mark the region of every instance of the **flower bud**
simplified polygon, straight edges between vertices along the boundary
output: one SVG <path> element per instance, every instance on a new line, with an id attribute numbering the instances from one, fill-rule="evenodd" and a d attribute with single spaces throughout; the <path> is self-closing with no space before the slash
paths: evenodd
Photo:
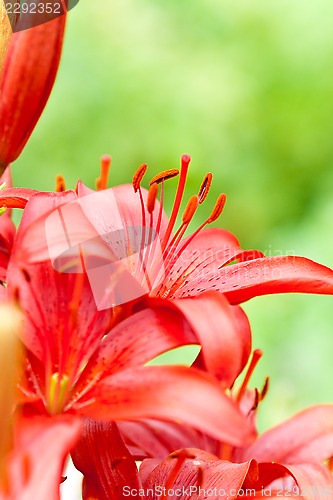
<path id="1" fill-rule="evenodd" d="M 5 41 L 0 50 L 5 54 L 2 71 L 0 75 L 0 175 L 7 165 L 18 157 L 30 136 L 45 106 L 53 86 L 59 65 L 66 19 L 66 13 L 50 21 L 28 29 L 20 29 L 18 20 L 16 24 L 15 31 L 10 37 L 8 48 L 6 50 Z M 6 29 L 10 30 L 10 24 L 7 17 Z M 2 15 L 6 16 L 2 3 Z"/>
<path id="2" fill-rule="evenodd" d="M 0 74 L 1 74 L 6 56 L 10 39 L 12 35 L 12 25 L 14 14 L 7 14 L 6 5 L 9 4 L 14 4 L 14 0 L 9 1 L 5 0 L 0 0 Z"/>

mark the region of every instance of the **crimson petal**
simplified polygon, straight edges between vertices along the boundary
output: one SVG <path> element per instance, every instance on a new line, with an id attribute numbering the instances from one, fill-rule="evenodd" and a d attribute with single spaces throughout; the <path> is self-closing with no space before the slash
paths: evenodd
<path id="1" fill-rule="evenodd" d="M 279 498 L 283 497 L 302 498 L 305 500 L 322 500 L 322 498 L 332 498 L 333 488 L 333 478 L 331 472 L 324 465 L 314 462 L 291 464 L 282 464 L 270 462 L 268 463 L 259 463 L 259 476 L 257 481 L 246 480 L 243 488 L 257 488 L 259 497 Z"/>
<path id="2" fill-rule="evenodd" d="M 253 427 L 229 398 L 224 393 L 214 378 L 205 373 L 193 368 L 178 366 L 146 366 L 122 371 L 101 380 L 71 409 L 92 418 L 110 420 L 132 420 L 148 418 L 155 418 L 165 420 L 178 420 L 196 428 L 222 441 L 240 446 L 244 446 L 254 438 L 255 434 Z"/>
<path id="3" fill-rule="evenodd" d="M 202 348 L 201 354 L 205 368 L 221 381 L 223 387 L 230 387 L 245 365 L 251 350 L 251 332 L 249 323 L 245 314 L 239 307 L 231 306 L 224 296 L 215 292 L 205 292 L 196 297 L 176 300 L 148 300 L 150 305 L 167 303 L 169 308 L 180 310 L 192 328 Z"/>
<path id="4" fill-rule="evenodd" d="M 126 443 L 132 454 L 134 454 L 137 460 L 141 460 L 144 458 L 157 458 L 162 459 L 167 455 L 177 449 L 193 447 L 205 450 L 215 455 L 219 454 L 220 443 L 206 435 L 192 428 L 180 424 L 176 422 L 168 422 L 149 419 L 141 421 L 122 421 L 118 422 L 118 426 Z"/>
<path id="5" fill-rule="evenodd" d="M 87 388 L 101 379 L 125 369 L 143 365 L 159 355 L 174 348 L 184 345 L 197 343 L 196 337 L 188 324 L 177 310 L 161 306 L 153 309 L 145 309 L 127 318 L 114 327 L 102 340 L 99 347 L 89 361 L 76 385 L 76 393 L 86 392 Z"/>
<path id="6" fill-rule="evenodd" d="M 74 465 L 84 476 L 82 496 L 83 500 L 94 498 L 100 500 L 121 499 L 126 498 L 126 489 L 134 489 L 138 491 L 140 487 L 138 472 L 135 462 L 125 445 L 119 433 L 117 426 L 114 422 L 98 422 L 88 419 L 84 419 L 83 431 L 79 441 L 76 445 L 72 453 L 72 457 Z"/>
<path id="7" fill-rule="evenodd" d="M 143 486 L 148 493 L 147 498 L 156 500 L 158 493 L 157 485 L 166 489 L 166 495 L 171 494 L 166 498 L 177 498 L 184 499 L 190 497 L 196 500 L 206 498 L 205 493 L 213 498 L 224 498 L 229 500 L 237 498 L 247 474 L 255 476 L 257 473 L 257 464 L 253 461 L 248 462 L 241 464 L 234 464 L 230 462 L 221 460 L 208 453 L 195 449 L 188 448 L 173 453 L 158 465 L 154 462 L 144 461 L 140 469 L 140 473 L 145 479 Z"/>
<path id="8" fill-rule="evenodd" d="M 68 416 L 51 419 L 46 417 L 37 417 L 19 421 L 17 440 L 13 452 L 8 458 L 8 470 L 10 485 L 10 496 L 3 497 L 0 492 L 0 498 L 18 498 L 22 500 L 41 499 L 59 500 L 59 486 L 65 458 L 72 448 L 78 436 L 81 425 L 80 420 Z"/>
<path id="9" fill-rule="evenodd" d="M 281 424 L 265 432 L 247 449 L 242 452 L 239 457 L 241 461 L 253 458 L 261 462 L 272 461 L 284 463 L 296 463 L 316 461 L 321 462 L 327 459 L 333 455 L 333 405 L 328 404 L 326 405 L 318 405 L 302 411 Z"/>
<path id="10" fill-rule="evenodd" d="M 1 206 L 6 206 L 9 208 L 24 208 L 32 196 L 38 193 L 38 191 L 33 189 L 25 188 L 16 188 L 8 187 L 1 191 L 0 192 L 0 202 Z"/>
<path id="11" fill-rule="evenodd" d="M 135 193 L 132 185 L 127 184 L 114 187 L 107 190 L 95 193 L 95 197 L 87 197 L 82 205 L 82 210 L 99 235 L 107 240 L 109 234 L 118 229 L 127 231 L 130 228 L 141 228 L 138 232 L 138 237 L 141 241 L 142 235 L 142 228 L 150 225 L 150 215 L 145 205 L 148 195 L 148 191 L 142 188 L 141 191 L 144 204 L 143 209 L 144 209 L 145 225 L 142 216 L 142 210 L 139 193 Z M 168 219 L 163 209 L 161 214 L 161 226 L 159 230 L 159 237 L 162 239 L 168 223 Z M 156 230 L 159 216 L 160 202 L 156 201 L 153 213 L 152 228 Z M 81 197 L 93 193 L 81 183 L 78 184 L 78 196 Z M 124 245 L 122 252 L 123 255 L 130 255 L 130 250 L 126 247 L 127 239 L 123 238 L 122 244 Z M 117 209 L 117 213 L 110 213 L 110 199 Z"/>
<path id="12" fill-rule="evenodd" d="M 333 478 L 331 472 L 323 465 L 316 463 L 307 463 L 303 464 L 291 465 L 285 466 L 295 479 L 297 483 L 298 489 L 296 490 L 304 500 L 322 500 L 324 497 L 329 498 L 333 496 Z"/>
<path id="13" fill-rule="evenodd" d="M 217 275 L 209 277 L 204 275 L 193 282 L 192 286 L 208 290 L 216 290 L 225 294 L 231 304 L 238 304 L 257 296 L 276 293 L 298 292 L 303 293 L 333 294 L 333 270 L 306 258 L 293 256 L 277 256 L 251 260 L 234 264 L 220 269 Z M 180 296 L 181 289 L 177 292 Z"/>

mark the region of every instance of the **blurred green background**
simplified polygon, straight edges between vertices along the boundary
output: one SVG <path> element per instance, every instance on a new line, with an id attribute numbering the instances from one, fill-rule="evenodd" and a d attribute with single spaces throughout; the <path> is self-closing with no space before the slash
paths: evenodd
<path id="1" fill-rule="evenodd" d="M 238 236 L 244 248 L 257 248 L 271 255 L 288 254 L 304 255 L 332 267 L 333 169 L 333 2 L 329 0 L 312 2 L 279 0 L 235 1 L 227 0 L 117 0 L 81 1 L 70 13 L 62 62 L 52 97 L 25 151 L 13 167 L 15 184 L 53 191 L 55 174 L 64 173 L 69 187 L 74 186 L 78 177 L 91 186 L 98 174 L 100 154 L 110 153 L 113 158 L 111 185 L 130 181 L 134 171 L 143 161 L 149 164 L 151 176 L 163 169 L 177 167 L 181 153 L 190 153 L 193 159 L 187 190 L 188 196 L 196 192 L 205 172 L 213 171 L 214 182 L 210 195 L 196 217 L 193 227 L 197 226 L 210 211 L 220 191 L 227 192 L 228 201 L 220 223 Z M 282 295 L 255 299 L 244 305 L 253 326 L 254 346 L 262 348 L 265 354 L 254 381 L 260 385 L 266 375 L 272 376 L 270 394 L 263 405 L 260 423 L 263 427 L 279 421 L 306 405 L 332 400 L 333 354 L 333 297 Z M 166 194 L 170 206 L 173 198 L 175 183 L 171 180 Z"/>

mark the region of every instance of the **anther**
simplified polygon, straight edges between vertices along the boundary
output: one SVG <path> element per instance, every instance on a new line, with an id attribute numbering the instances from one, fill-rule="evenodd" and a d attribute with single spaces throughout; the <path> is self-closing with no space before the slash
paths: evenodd
<path id="1" fill-rule="evenodd" d="M 6 206 L 2 206 L 1 208 L 0 206 L 0 216 L 4 214 L 6 212 L 7 208 Z"/>
<path id="2" fill-rule="evenodd" d="M 30 283 L 31 281 L 31 277 L 27 270 L 23 268 L 21 268 L 21 271 L 27 283 Z"/>
<path id="3" fill-rule="evenodd" d="M 133 186 L 135 193 L 139 190 L 141 182 L 147 170 L 147 164 L 142 164 L 137 170 L 134 175 L 132 181 Z"/>
<path id="4" fill-rule="evenodd" d="M 258 407 L 261 398 L 259 392 L 257 388 L 255 388 L 254 391 L 254 401 L 252 406 L 250 412 L 255 411 Z"/>
<path id="5" fill-rule="evenodd" d="M 189 200 L 182 216 L 182 221 L 184 224 L 188 224 L 192 219 L 196 211 L 199 204 L 199 198 L 197 195 L 193 195 Z"/>
<path id="6" fill-rule="evenodd" d="M 155 206 L 155 204 L 158 192 L 158 185 L 159 184 L 155 183 L 151 185 L 151 186 L 148 193 L 147 204 L 147 209 L 150 214 L 152 214 L 154 210 Z"/>
<path id="7" fill-rule="evenodd" d="M 212 181 L 212 173 L 208 172 L 205 176 L 200 187 L 198 195 L 199 199 L 199 204 L 202 204 L 206 198 L 208 194 Z"/>
<path id="8" fill-rule="evenodd" d="M 178 175 L 179 174 L 179 170 L 177 169 L 170 169 L 162 172 L 153 177 L 149 183 L 151 187 L 154 184 L 158 184 L 164 181 L 174 177 Z"/>
<path id="9" fill-rule="evenodd" d="M 64 177 L 61 175 L 57 175 L 56 178 L 56 186 L 55 191 L 57 192 L 61 192 L 65 191 L 66 187 Z"/>
<path id="10" fill-rule="evenodd" d="M 0 186 L 0 190 L 4 190 L 6 187 L 7 183 L 5 182 L 3 182 Z"/>
<path id="11" fill-rule="evenodd" d="M 96 179 L 96 184 L 97 190 L 102 190 L 107 188 L 111 161 L 111 157 L 108 155 L 103 155 L 100 160 L 101 165 L 100 170 L 100 177 Z"/>
<path id="12" fill-rule="evenodd" d="M 207 220 L 208 223 L 211 223 L 218 219 L 222 212 L 224 208 L 226 201 L 226 195 L 224 194 L 220 194 L 210 215 L 208 219 Z"/>
<path id="13" fill-rule="evenodd" d="M 263 387 L 260 394 L 260 400 L 263 400 L 265 397 L 268 391 L 269 387 L 270 381 L 269 377 L 266 377 Z"/>

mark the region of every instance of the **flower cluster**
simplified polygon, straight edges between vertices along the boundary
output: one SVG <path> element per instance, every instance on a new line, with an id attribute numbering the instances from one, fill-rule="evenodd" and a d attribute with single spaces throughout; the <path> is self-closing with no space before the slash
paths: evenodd
<path id="1" fill-rule="evenodd" d="M 243 250 L 235 236 L 225 229 L 208 227 L 221 216 L 227 197 L 222 193 L 217 199 L 208 218 L 190 235 L 185 236 L 195 214 L 209 193 L 213 174 L 207 173 L 197 191 L 183 204 L 186 180 L 191 158 L 183 154 L 180 169 L 171 169 L 151 177 L 148 190 L 142 187 L 147 170 L 145 163 L 137 169 L 130 184 L 107 188 L 111 158 L 103 156 L 96 192 L 79 181 L 74 190 L 66 190 L 64 178 L 58 176 L 55 193 L 12 187 L 8 164 L 16 159 L 33 129 L 51 91 L 60 55 L 66 15 L 27 31 L 19 31 L 6 38 L 0 80 L 0 163 L 2 170 L 0 198 L 0 362 L 2 369 L 0 384 L 0 499 L 58 499 L 64 462 L 70 453 L 74 464 L 83 475 L 82 495 L 84 499 L 161 498 L 228 499 L 257 497 L 333 498 L 332 460 L 333 452 L 333 405 L 318 405 L 302 412 L 258 437 L 256 427 L 256 413 L 269 388 L 268 378 L 261 389 L 249 389 L 250 378 L 263 352 L 252 349 L 250 324 L 240 304 L 259 295 L 291 292 L 333 294 L 333 270 L 305 258 L 292 256 L 267 257 L 257 250 Z M 156 357 L 177 347 L 197 345 L 199 353 L 191 366 L 152 364 Z M 164 204 L 169 179 L 177 177 L 178 182 L 170 217 L 165 213 Z M 24 209 L 22 219 L 17 230 L 11 219 L 12 208 Z"/>

